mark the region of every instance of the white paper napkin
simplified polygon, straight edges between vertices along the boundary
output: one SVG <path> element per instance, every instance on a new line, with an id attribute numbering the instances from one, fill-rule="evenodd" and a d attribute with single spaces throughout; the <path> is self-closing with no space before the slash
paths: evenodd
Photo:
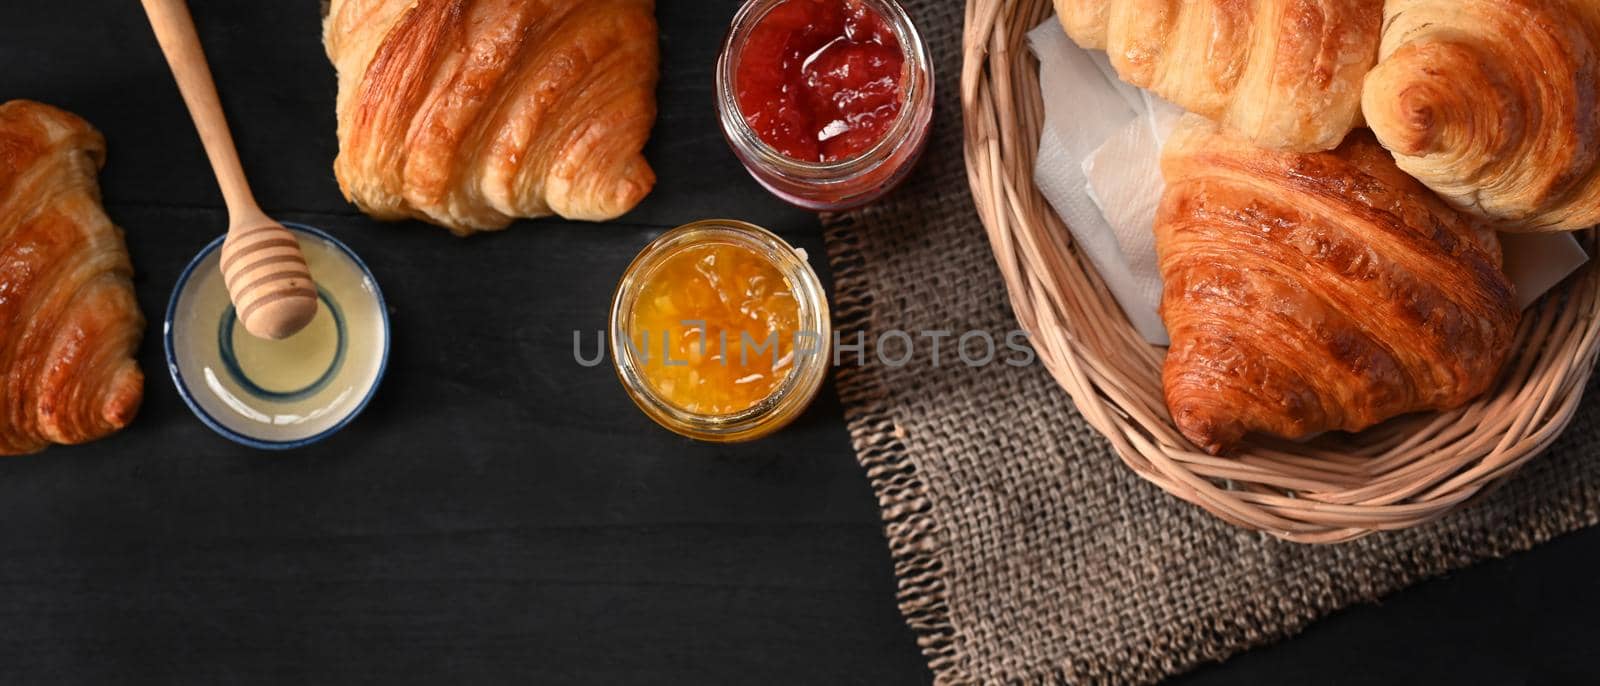
<path id="1" fill-rule="evenodd" d="M 1500 238 L 1503 255 L 1503 269 L 1516 288 L 1516 303 L 1519 308 L 1525 309 L 1588 261 L 1589 257 L 1575 238 L 1566 233 L 1516 234 L 1501 233 Z"/>
<path id="2" fill-rule="evenodd" d="M 1029 32 L 1029 43 L 1040 61 L 1040 78 L 1046 114 L 1035 171 L 1035 183 L 1066 224 L 1139 333 L 1152 344 L 1168 345 L 1168 336 L 1158 314 L 1161 294 L 1161 281 L 1154 248 L 1153 219 L 1164 188 L 1159 169 L 1160 150 L 1183 110 L 1118 79 L 1102 51 L 1087 51 L 1075 45 L 1053 17 Z M 1518 307 L 1527 307 L 1589 259 L 1576 240 L 1566 233 L 1554 234 L 1502 234 L 1505 272 L 1516 287 Z"/>
<path id="3" fill-rule="evenodd" d="M 1149 294 L 1159 294 L 1159 278 L 1146 271 L 1136 275 L 1119 243 L 1119 235 L 1090 196 L 1083 161 L 1136 117 L 1135 103 L 1143 102 L 1136 89 L 1108 80 L 1089 52 L 1079 49 L 1057 24 L 1036 28 L 1029 35 L 1035 53 L 1041 56 L 1041 79 L 1046 117 L 1035 170 L 1036 185 L 1073 232 L 1074 237 L 1142 336 L 1153 342 L 1166 343 L 1166 333 Z M 1153 264 L 1153 251 L 1146 258 Z"/>

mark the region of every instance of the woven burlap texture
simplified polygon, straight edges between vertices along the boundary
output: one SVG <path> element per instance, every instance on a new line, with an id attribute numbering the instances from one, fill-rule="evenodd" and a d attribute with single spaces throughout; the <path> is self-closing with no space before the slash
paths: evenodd
<path id="1" fill-rule="evenodd" d="M 952 355 L 948 339 L 935 368 L 930 344 L 921 339 L 911 363 L 890 367 L 877 359 L 872 343 L 887 331 L 988 331 L 998 341 L 1017 328 L 997 269 L 973 207 L 963 164 L 959 101 L 962 3 L 954 0 L 904 0 L 936 58 L 939 91 L 934 136 L 915 176 L 887 200 L 856 212 L 826 218 L 826 237 L 836 288 L 835 323 L 848 343 L 860 333 L 868 343 L 867 365 L 840 367 L 837 380 L 854 446 L 879 500 L 898 579 L 900 607 L 940 683 L 1011 682 L 1148 683 L 1295 633 L 1317 617 L 1476 561 L 1515 552 L 1600 520 L 1600 402 L 1587 403 L 1559 443 L 1486 498 L 1429 526 L 1333 546 L 1294 545 L 1229 526 L 1141 480 L 1118 459 L 1041 367 L 967 366 Z M 903 339 L 889 338 L 889 359 L 900 358 Z"/>

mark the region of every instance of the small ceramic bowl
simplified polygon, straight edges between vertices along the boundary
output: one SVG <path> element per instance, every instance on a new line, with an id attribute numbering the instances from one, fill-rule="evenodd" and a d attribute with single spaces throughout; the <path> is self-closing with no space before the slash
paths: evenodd
<path id="1" fill-rule="evenodd" d="M 181 397 L 203 423 L 230 440 L 258 449 L 281 450 L 305 446 L 331 436 L 355 418 L 372 398 L 386 369 L 391 329 L 384 300 L 371 271 L 349 248 L 325 232 L 301 224 L 284 223 L 297 236 L 322 298 L 317 316 L 304 331 L 280 342 L 253 338 L 238 321 L 219 268 L 222 236 L 203 248 L 180 276 L 167 309 L 163 334 L 168 368 Z"/>

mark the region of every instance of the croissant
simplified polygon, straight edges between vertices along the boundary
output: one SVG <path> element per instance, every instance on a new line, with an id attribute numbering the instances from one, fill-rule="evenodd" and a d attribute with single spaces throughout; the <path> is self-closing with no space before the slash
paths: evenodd
<path id="1" fill-rule="evenodd" d="M 1549 231 L 1582 229 L 1600 223 L 1600 61 L 1600 3 L 1593 0 L 1389 0 L 1379 63 L 1367 78 L 1363 96 L 1364 115 L 1380 141 L 1396 155 L 1399 166 L 1456 205 L 1487 218 L 1506 231 Z"/>
<path id="2" fill-rule="evenodd" d="M 1347 133 L 1361 124 L 1361 89 L 1363 77 L 1378 57 L 1383 0 L 1054 0 L 1057 13 L 1068 34 L 1084 49 L 1106 49 L 1111 64 L 1123 80 L 1151 91 L 1184 109 L 1210 118 L 1263 146 L 1301 151 L 1334 149 Z"/>
<path id="3" fill-rule="evenodd" d="M 608 221 L 630 210 L 652 189 L 656 177 L 641 153 L 656 116 L 654 91 L 658 76 L 658 48 L 652 0 L 332 0 L 324 27 L 325 48 L 338 73 L 338 155 L 333 168 L 345 197 L 377 219 L 415 218 L 441 225 L 458 234 L 505 227 L 515 218 L 557 214 L 570 219 Z"/>
<path id="4" fill-rule="evenodd" d="M 106 157 L 102 135 L 80 118 L 50 106 L 21 100 L 0 104 L 0 456 L 36 452 L 53 443 L 70 444 L 95 440 L 123 428 L 131 421 L 142 399 L 143 376 L 133 357 L 145 325 L 133 295 L 131 263 L 120 230 L 109 221 L 101 208 L 96 176 Z"/>
<path id="5" fill-rule="evenodd" d="M 1163 371 L 1164 395 L 1175 424 L 1188 439 L 1215 455 L 1227 452 L 1249 431 L 1297 439 L 1328 430 L 1358 431 L 1400 414 L 1458 407 L 1487 390 L 1507 357 L 1521 315 L 1513 303 L 1513 287 L 1501 270 L 1497 235 L 1445 203 L 1399 169 L 1368 131 L 1356 131 L 1334 152 L 1294 153 L 1266 150 L 1192 116 L 1186 117 L 1163 150 L 1162 168 L 1168 185 L 1156 217 L 1157 254 L 1164 283 L 1162 313 L 1172 340 Z"/>

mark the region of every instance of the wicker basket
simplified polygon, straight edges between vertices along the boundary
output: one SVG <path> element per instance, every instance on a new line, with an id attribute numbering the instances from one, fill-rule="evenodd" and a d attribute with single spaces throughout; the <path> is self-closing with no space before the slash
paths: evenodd
<path id="1" fill-rule="evenodd" d="M 1172 425 L 1159 385 L 1164 350 L 1147 344 L 1135 331 L 1085 256 L 1073 244 L 1066 228 L 1035 187 L 1032 174 L 1043 117 L 1036 62 L 1025 45 L 1025 33 L 1052 14 L 1050 0 L 968 0 L 962 85 L 967 170 L 976 204 L 1006 282 L 1017 319 L 1031 334 L 1041 360 L 1074 400 L 1079 410 L 1140 476 L 1230 522 L 1297 542 L 1328 543 L 1350 540 L 1378 531 L 1411 527 L 1442 516 L 1489 489 L 1548 446 L 1571 420 L 1596 362 L 1600 271 L 1588 267 L 1526 312 L 1513 358 L 1494 387 L 1475 403 L 1456 411 L 1404 417 L 1359 434 L 1328 434 L 1306 444 L 1255 439 L 1227 458 L 1198 452 Z M 1578 235 L 1591 255 L 1596 253 L 1593 230 Z"/>

